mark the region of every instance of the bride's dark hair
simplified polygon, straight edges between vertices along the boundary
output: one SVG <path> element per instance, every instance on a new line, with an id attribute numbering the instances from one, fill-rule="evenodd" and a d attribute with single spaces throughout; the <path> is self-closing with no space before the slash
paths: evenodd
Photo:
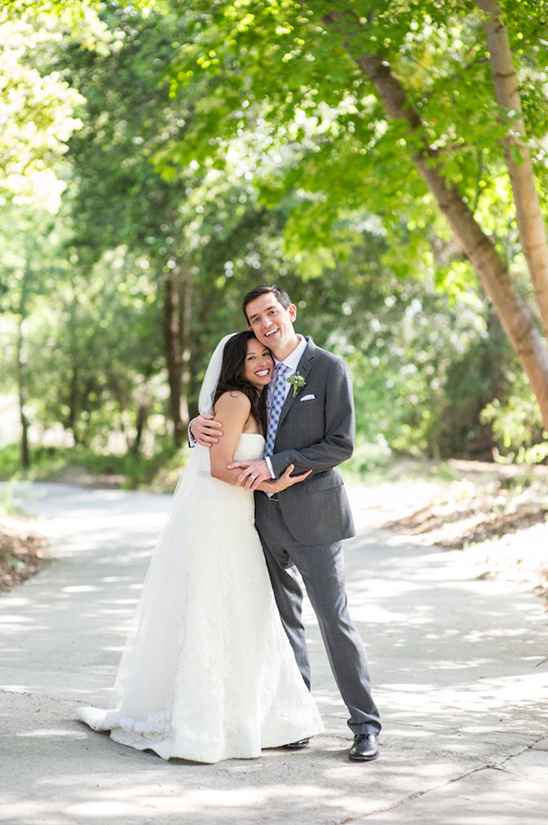
<path id="1" fill-rule="evenodd" d="M 227 342 L 224 348 L 221 369 L 218 383 L 214 394 L 213 409 L 217 400 L 223 393 L 236 390 L 243 392 L 249 399 L 251 403 L 251 413 L 262 425 L 263 433 L 266 433 L 267 422 L 266 407 L 266 391 L 258 389 L 245 379 L 242 374 L 247 354 L 247 344 L 250 339 L 257 338 L 252 331 L 246 330 L 231 337 Z"/>

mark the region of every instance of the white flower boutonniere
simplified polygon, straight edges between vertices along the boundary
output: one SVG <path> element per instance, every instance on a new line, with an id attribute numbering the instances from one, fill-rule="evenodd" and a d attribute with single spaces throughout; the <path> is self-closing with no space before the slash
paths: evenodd
<path id="1" fill-rule="evenodd" d="M 293 397 L 297 397 L 296 396 L 299 390 L 307 384 L 303 376 L 297 371 L 292 375 L 285 380 L 292 385 L 293 389 Z"/>

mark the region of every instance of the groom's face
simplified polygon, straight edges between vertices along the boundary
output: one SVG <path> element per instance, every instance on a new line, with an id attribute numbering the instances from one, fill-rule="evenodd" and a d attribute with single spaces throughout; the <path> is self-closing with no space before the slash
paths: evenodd
<path id="1" fill-rule="evenodd" d="M 264 345 L 270 348 L 275 354 L 284 348 L 286 344 L 295 337 L 293 326 L 296 316 L 296 308 L 294 304 L 290 304 L 288 308 L 284 308 L 273 293 L 266 293 L 247 303 L 246 310 L 249 326 L 253 331 L 257 339 Z"/>

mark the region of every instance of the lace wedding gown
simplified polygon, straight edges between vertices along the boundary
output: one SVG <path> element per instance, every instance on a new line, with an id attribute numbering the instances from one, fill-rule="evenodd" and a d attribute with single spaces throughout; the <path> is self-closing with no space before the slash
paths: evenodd
<path id="1" fill-rule="evenodd" d="M 323 728 L 316 706 L 303 681 L 277 611 L 258 535 L 254 527 L 254 494 L 211 477 L 208 448 L 193 449 L 194 472 L 188 466 L 174 494 L 171 509 L 148 572 L 135 618 L 135 628 L 130 636 L 118 670 L 113 707 L 109 711 L 91 707 L 79 708 L 77 716 L 95 730 L 110 730 L 112 739 L 141 750 L 150 748 L 165 759 L 177 758 L 210 763 L 225 759 L 258 757 L 262 748 L 275 747 L 322 732 Z M 263 436 L 243 433 L 234 459 L 243 460 L 261 457 L 264 446 Z"/>

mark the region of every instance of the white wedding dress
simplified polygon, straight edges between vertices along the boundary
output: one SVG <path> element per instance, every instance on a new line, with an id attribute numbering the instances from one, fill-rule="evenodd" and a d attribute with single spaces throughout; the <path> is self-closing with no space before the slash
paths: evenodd
<path id="1" fill-rule="evenodd" d="M 208 449 L 196 446 L 193 451 L 194 471 L 185 472 L 174 495 L 170 512 L 147 574 L 131 634 L 121 661 L 111 710 L 81 707 L 76 715 L 95 730 L 110 730 L 112 739 L 141 750 L 151 749 L 164 758 L 181 758 L 210 764 L 224 759 L 257 757 L 263 748 L 280 746 L 324 731 L 317 708 L 303 681 L 277 611 L 258 535 L 254 526 L 254 494 L 211 477 Z M 260 434 L 242 434 L 234 459 L 245 460 L 262 456 L 265 441 Z"/>

